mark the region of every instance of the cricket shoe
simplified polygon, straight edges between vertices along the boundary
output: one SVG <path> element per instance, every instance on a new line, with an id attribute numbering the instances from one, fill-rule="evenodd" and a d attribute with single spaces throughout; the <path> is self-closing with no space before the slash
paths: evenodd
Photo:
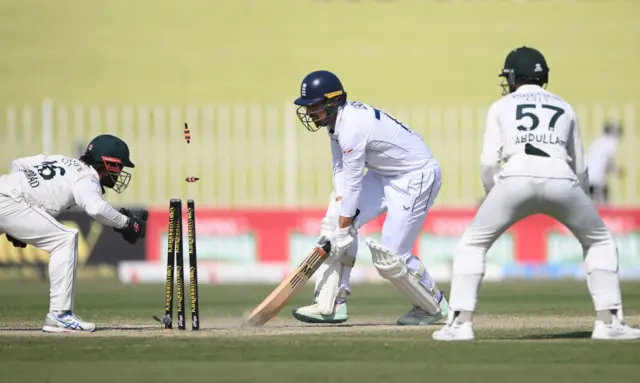
<path id="1" fill-rule="evenodd" d="M 456 317 L 452 323 L 448 323 L 441 328 L 442 329 L 436 330 L 432 335 L 432 339 L 440 341 L 467 341 L 474 340 L 474 334 L 472 322 L 468 322 L 460 323 Z"/>
<path id="2" fill-rule="evenodd" d="M 302 307 L 292 310 L 292 315 L 298 320 L 305 323 L 324 324 L 334 324 L 346 322 L 348 318 L 348 313 L 346 301 L 342 303 L 336 303 L 334 309 L 333 313 L 328 315 L 322 314 L 317 304 Z"/>
<path id="3" fill-rule="evenodd" d="M 49 312 L 46 317 L 44 327 L 41 329 L 46 332 L 56 333 L 69 332 L 90 332 L 94 331 L 96 327 L 94 323 L 87 322 L 75 315 L 70 311 L 59 313 Z"/>
<path id="4" fill-rule="evenodd" d="M 428 325 L 433 324 L 439 321 L 448 316 L 449 309 L 449 305 L 443 293 L 441 299 L 439 303 L 441 310 L 439 314 L 435 315 L 431 315 L 421 308 L 415 305 L 408 313 L 401 317 L 397 319 L 397 325 L 411 326 Z"/>
<path id="5" fill-rule="evenodd" d="M 596 320 L 593 332 L 591 338 L 598 340 L 627 340 L 640 339 L 640 329 L 630 327 L 625 322 L 614 316 L 611 323 L 607 323 L 603 321 Z"/>

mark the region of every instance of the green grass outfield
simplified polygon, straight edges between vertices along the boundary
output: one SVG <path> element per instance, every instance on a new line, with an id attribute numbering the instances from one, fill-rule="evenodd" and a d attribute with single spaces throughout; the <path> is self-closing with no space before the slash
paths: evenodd
<path id="1" fill-rule="evenodd" d="M 356 285 L 350 303 L 350 321 L 345 325 L 322 326 L 297 323 L 288 314 L 291 308 L 309 302 L 309 286 L 278 316 L 261 329 L 240 328 L 240 317 L 271 292 L 271 286 L 200 286 L 202 328 L 200 332 L 168 332 L 159 328 L 150 317 L 162 312 L 164 287 L 160 285 L 123 285 L 112 283 L 83 283 L 79 285 L 76 304 L 80 315 L 104 328 L 92 334 L 45 334 L 39 331 L 48 303 L 48 286 L 42 282 L 2 281 L 0 285 L 0 374 L 3 382 L 217 382 L 423 382 L 427 381 L 478 382 L 571 382 L 636 381 L 640 342 L 601 343 L 589 339 L 592 323 L 592 307 L 584 282 L 529 282 L 487 283 L 482 288 L 476 321 L 477 340 L 472 343 L 445 344 L 432 341 L 430 335 L 438 326 L 413 328 L 393 326 L 396 317 L 408 308 L 404 299 L 389 285 Z M 633 326 L 640 323 L 640 283 L 623 283 L 626 315 Z"/>

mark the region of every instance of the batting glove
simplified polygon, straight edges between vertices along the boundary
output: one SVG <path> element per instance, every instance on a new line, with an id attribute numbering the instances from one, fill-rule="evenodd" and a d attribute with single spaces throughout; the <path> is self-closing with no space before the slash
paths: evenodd
<path id="1" fill-rule="evenodd" d="M 339 259 L 343 256 L 354 241 L 354 237 L 355 233 L 354 228 L 350 226 L 345 228 L 337 228 L 332 234 L 330 242 L 332 246 L 331 249 L 331 257 L 335 259 Z"/>

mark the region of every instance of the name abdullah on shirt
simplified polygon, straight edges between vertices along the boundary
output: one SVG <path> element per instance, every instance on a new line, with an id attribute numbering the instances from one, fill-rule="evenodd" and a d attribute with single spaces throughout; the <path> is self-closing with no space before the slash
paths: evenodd
<path id="1" fill-rule="evenodd" d="M 551 144 L 555 145 L 566 146 L 566 142 L 553 133 L 525 133 L 514 137 L 513 139 L 515 144 L 537 143 L 540 144 Z"/>

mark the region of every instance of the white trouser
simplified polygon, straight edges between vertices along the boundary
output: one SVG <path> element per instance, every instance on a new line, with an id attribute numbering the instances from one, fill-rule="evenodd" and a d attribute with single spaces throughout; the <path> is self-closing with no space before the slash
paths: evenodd
<path id="1" fill-rule="evenodd" d="M 362 188 L 358 207 L 360 213 L 357 219 L 361 227 L 385 212 L 387 213 L 382 229 L 381 244 L 399 256 L 405 262 L 412 256 L 411 252 L 416 240 L 422 229 L 429 209 L 433 204 L 441 188 L 441 170 L 439 166 L 435 166 L 400 176 L 390 177 L 381 175 L 373 171 L 368 171 L 362 179 Z M 348 280 L 350 275 L 350 268 L 343 273 L 341 286 L 349 290 Z M 358 238 L 347 251 L 347 255 L 355 257 L 357 253 Z M 410 268 L 417 269 L 417 258 L 408 263 Z M 336 203 L 338 212 L 332 225 L 336 227 L 340 203 Z"/>
<path id="2" fill-rule="evenodd" d="M 566 226 L 576 237 L 582 245 L 587 273 L 587 282 L 596 310 L 621 309 L 621 300 L 618 279 L 618 252 L 612 236 L 589 197 L 575 180 L 526 177 L 507 177 L 497 183 L 480 206 L 472 222 L 462 235 L 454 255 L 453 272 L 450 300 L 451 314 L 455 311 L 474 311 L 476 305 L 479 286 L 485 270 L 485 256 L 487 251 L 501 234 L 516 222 L 528 216 L 540 213 L 550 216 Z"/>
<path id="3" fill-rule="evenodd" d="M 378 173 L 370 171 L 364 176 L 359 204 L 360 213 L 358 220 L 362 226 L 386 211 L 387 215 L 382 228 L 381 244 L 405 260 L 411 255 L 411 251 L 417 238 L 423 227 L 429 209 L 433 204 L 441 188 L 441 172 L 440 167 L 436 166 L 401 176 L 391 177 L 383 176 Z"/>
<path id="4" fill-rule="evenodd" d="M 17 201 L 4 195 L 0 195 L 0 232 L 6 233 L 17 239 L 50 253 L 49 273 L 50 279 L 50 311 L 56 311 L 73 310 L 76 269 L 78 257 L 78 230 L 64 226 L 42 209 L 30 206 L 25 201 Z"/>

